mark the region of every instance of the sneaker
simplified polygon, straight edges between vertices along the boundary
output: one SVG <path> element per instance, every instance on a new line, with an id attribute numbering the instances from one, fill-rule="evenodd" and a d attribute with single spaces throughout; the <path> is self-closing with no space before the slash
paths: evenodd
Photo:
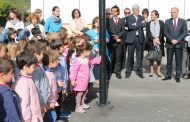
<path id="1" fill-rule="evenodd" d="M 75 112 L 81 113 L 85 113 L 86 111 L 81 107 L 79 107 L 75 109 Z"/>
<path id="2" fill-rule="evenodd" d="M 89 109 L 91 107 L 89 105 L 85 104 L 84 104 L 80 106 L 84 109 Z"/>
<path id="3" fill-rule="evenodd" d="M 61 112 L 60 117 L 66 118 L 70 118 L 71 116 L 71 114 L 67 112 Z"/>

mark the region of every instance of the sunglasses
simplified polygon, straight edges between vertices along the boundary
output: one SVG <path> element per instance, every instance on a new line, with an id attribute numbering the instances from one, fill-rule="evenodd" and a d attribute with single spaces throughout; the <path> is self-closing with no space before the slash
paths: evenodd
<path id="1" fill-rule="evenodd" d="M 130 14 L 132 12 L 125 12 L 125 14 Z"/>
<path id="2" fill-rule="evenodd" d="M 106 13 L 106 15 L 111 15 L 111 13 Z"/>

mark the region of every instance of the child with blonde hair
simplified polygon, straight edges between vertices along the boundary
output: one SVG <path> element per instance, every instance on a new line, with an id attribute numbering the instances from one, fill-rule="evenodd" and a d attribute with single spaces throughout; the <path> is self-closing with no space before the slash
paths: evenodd
<path id="1" fill-rule="evenodd" d="M 7 55 L 7 47 L 5 42 L 0 42 L 0 57 L 6 57 Z"/>
<path id="2" fill-rule="evenodd" d="M 53 72 L 53 68 L 54 70 L 57 66 L 59 62 L 58 63 L 59 55 L 58 51 L 54 50 L 48 50 L 44 52 L 44 56 L 42 61 L 44 69 L 49 81 L 51 91 L 47 101 L 49 105 L 49 109 L 47 111 L 44 115 L 44 121 L 47 122 L 56 122 L 57 115 L 56 114 L 55 107 L 58 106 L 58 103 L 56 102 L 58 98 L 58 92 L 57 88 L 56 77 L 54 73 Z"/>
<path id="3" fill-rule="evenodd" d="M 7 43 L 7 47 L 8 53 L 7 54 L 9 58 L 14 59 L 15 59 L 18 54 L 18 47 L 16 43 L 9 43 L 8 45 Z"/>

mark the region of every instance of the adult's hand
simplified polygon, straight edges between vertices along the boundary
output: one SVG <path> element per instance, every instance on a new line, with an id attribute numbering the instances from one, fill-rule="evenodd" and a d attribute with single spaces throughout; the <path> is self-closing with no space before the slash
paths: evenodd
<path id="1" fill-rule="evenodd" d="M 171 41 L 173 45 L 175 45 L 179 42 L 175 39 L 174 39 Z"/>

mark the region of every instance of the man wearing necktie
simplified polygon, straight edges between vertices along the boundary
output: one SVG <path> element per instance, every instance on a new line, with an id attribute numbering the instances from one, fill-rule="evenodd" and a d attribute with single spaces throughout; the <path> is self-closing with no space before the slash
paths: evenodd
<path id="1" fill-rule="evenodd" d="M 175 53 L 176 65 L 176 82 L 180 82 L 180 78 L 182 71 L 182 62 L 183 48 L 185 47 L 185 43 L 184 39 L 187 35 L 188 33 L 186 22 L 185 20 L 178 17 L 179 11 L 180 10 L 176 7 L 172 7 L 174 8 L 171 8 L 171 18 L 165 21 L 165 28 L 164 32 L 166 37 L 166 41 L 167 55 L 167 66 L 166 77 L 162 80 L 170 80 L 172 76 L 172 66 L 173 56 Z"/>
<path id="2" fill-rule="evenodd" d="M 110 35 L 110 42 L 108 44 L 108 49 L 110 54 L 111 64 L 111 72 L 116 74 L 116 77 L 119 79 L 121 79 L 122 62 L 123 54 L 123 38 L 125 33 L 124 20 L 121 18 L 119 18 L 120 10 L 118 6 L 114 6 L 111 8 L 112 16 L 113 16 L 109 21 L 109 27 L 108 31 Z"/>
<path id="3" fill-rule="evenodd" d="M 129 78 L 131 74 L 133 68 L 134 56 L 134 52 L 136 48 L 136 71 L 137 75 L 141 78 L 144 78 L 143 73 L 142 60 L 143 62 L 143 45 L 145 40 L 144 31 L 143 33 L 143 28 L 146 27 L 146 23 L 144 17 L 140 15 L 139 14 L 139 5 L 134 4 L 132 8 L 133 14 L 127 17 L 126 20 L 126 27 L 128 28 L 127 32 L 126 43 L 128 46 L 128 55 L 126 67 L 125 78 Z"/>

